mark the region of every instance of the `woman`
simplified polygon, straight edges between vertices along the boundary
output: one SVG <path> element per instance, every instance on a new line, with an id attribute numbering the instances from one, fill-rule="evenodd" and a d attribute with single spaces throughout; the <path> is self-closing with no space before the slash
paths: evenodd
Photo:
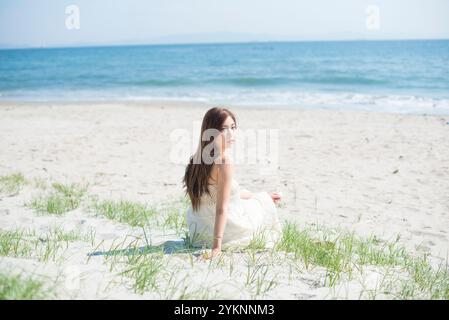
<path id="1" fill-rule="evenodd" d="M 233 113 L 227 109 L 215 107 L 207 111 L 202 122 L 200 140 L 196 153 L 191 157 L 186 169 L 183 181 L 186 191 L 192 203 L 187 212 L 187 222 L 189 229 L 189 238 L 193 246 L 212 248 L 211 254 L 205 257 L 210 258 L 220 253 L 222 248 L 234 246 L 246 246 L 256 236 L 264 237 L 266 241 L 273 243 L 280 236 L 281 228 L 275 204 L 280 201 L 280 194 L 263 192 L 253 194 L 247 190 L 241 189 L 237 181 L 233 179 L 233 167 L 232 160 L 228 154 L 235 141 L 235 135 L 237 128 L 236 119 Z"/>

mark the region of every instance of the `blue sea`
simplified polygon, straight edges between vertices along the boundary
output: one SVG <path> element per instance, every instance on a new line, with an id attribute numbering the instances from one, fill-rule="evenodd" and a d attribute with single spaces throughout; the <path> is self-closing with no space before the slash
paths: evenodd
<path id="1" fill-rule="evenodd" d="M 197 101 L 230 105 L 274 107 L 278 106 L 316 108 L 355 109 L 407 113 L 449 114 L 449 40 L 437 40 L 421 41 L 276 42 L 225 44 L 161 45 L 26 49 L 0 49 L 0 100 L 27 101 L 65 101 L 140 100 Z"/>

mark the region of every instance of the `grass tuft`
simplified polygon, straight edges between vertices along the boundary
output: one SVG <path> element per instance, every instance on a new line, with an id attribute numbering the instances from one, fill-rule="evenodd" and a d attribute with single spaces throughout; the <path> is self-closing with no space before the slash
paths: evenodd
<path id="1" fill-rule="evenodd" d="M 306 268 L 312 268 L 317 266 L 324 267 L 326 271 L 324 284 L 331 287 L 336 285 L 343 276 L 350 280 L 355 272 L 362 273 L 364 267 L 371 266 L 400 270 L 407 275 L 402 281 L 398 273 L 393 273 L 390 280 L 384 278 L 384 285 L 388 292 L 402 299 L 413 298 L 436 299 L 449 299 L 449 275 L 447 266 L 441 266 L 435 271 L 425 257 L 418 257 L 410 255 L 398 242 L 399 238 L 391 242 L 381 241 L 375 237 L 364 239 L 357 237 L 353 234 L 345 232 L 336 232 L 332 230 L 321 230 L 313 233 L 309 230 L 300 230 L 296 224 L 288 222 L 284 225 L 282 237 L 276 246 L 277 250 L 293 253 L 295 259 L 299 259 L 305 264 Z"/>
<path id="2" fill-rule="evenodd" d="M 20 276 L 5 275 L 0 273 L 0 300 L 39 300 L 47 298 L 49 295 L 48 291 L 44 287 L 43 282 L 35 280 L 30 277 L 25 278 Z"/>
<path id="3" fill-rule="evenodd" d="M 138 254 L 136 255 L 127 255 L 126 267 L 125 270 L 120 273 L 121 275 L 126 276 L 132 279 L 133 283 L 132 287 L 134 291 L 139 294 L 142 294 L 148 291 L 157 290 L 158 288 L 158 276 L 161 272 L 164 265 L 162 261 L 163 261 L 163 257 L 159 254 Z"/>
<path id="4" fill-rule="evenodd" d="M 187 198 L 181 198 L 181 199 L 162 205 L 162 208 L 160 210 L 160 214 L 162 222 L 161 224 L 164 229 L 174 230 L 177 235 L 184 235 L 188 230 L 186 218 L 186 214 L 189 203 L 190 203 Z"/>
<path id="5" fill-rule="evenodd" d="M 58 183 L 53 183 L 52 187 L 53 187 L 52 191 L 48 194 L 35 198 L 27 205 L 42 214 L 53 214 L 60 215 L 65 213 L 76 209 L 80 206 L 81 202 L 87 191 L 87 185 L 83 186 L 76 184 L 66 185 Z"/>
<path id="6" fill-rule="evenodd" d="M 29 259 L 36 258 L 37 260 L 46 262 L 50 260 L 55 261 L 61 257 L 61 250 L 68 248 L 70 242 L 74 241 L 93 242 L 92 238 L 93 236 L 92 232 L 84 234 L 77 230 L 67 232 L 59 227 L 51 228 L 47 233 L 38 234 L 34 231 L 14 230 L 0 230 L 0 256 L 4 256 Z"/>
<path id="7" fill-rule="evenodd" d="M 104 200 L 102 201 L 94 201 L 92 208 L 95 212 L 104 216 L 109 219 L 114 220 L 121 222 L 126 223 L 134 227 L 143 227 L 150 224 L 151 219 L 155 217 L 157 212 L 155 209 L 144 204 L 129 201 L 125 200 L 116 201 L 110 200 Z"/>
<path id="8" fill-rule="evenodd" d="M 0 176 L 0 194 L 5 194 L 11 196 L 17 195 L 20 191 L 22 188 L 27 182 L 23 174 L 21 173 L 15 173 L 13 174 L 4 176 Z"/>

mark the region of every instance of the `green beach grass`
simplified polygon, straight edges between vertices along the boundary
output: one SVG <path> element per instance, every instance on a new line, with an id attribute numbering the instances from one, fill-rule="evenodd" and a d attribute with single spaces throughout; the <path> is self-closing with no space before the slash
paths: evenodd
<path id="1" fill-rule="evenodd" d="M 51 261 L 58 261 L 63 259 L 63 252 L 68 248 L 70 243 L 76 241 L 81 241 L 93 244 L 95 235 L 93 231 L 86 233 L 77 230 L 65 231 L 60 227 L 53 227 L 48 232 L 39 234 L 33 230 L 24 230 L 20 229 L 10 230 L 0 230 L 0 256 L 20 258 L 33 259 L 44 262 Z"/>
<path id="2" fill-rule="evenodd" d="M 426 256 L 415 256 L 410 254 L 398 243 L 399 237 L 394 241 L 382 241 L 375 237 L 362 238 L 350 233 L 317 227 L 315 230 L 307 229 L 301 229 L 295 224 L 288 222 L 284 225 L 282 238 L 277 245 L 277 250 L 293 253 L 293 258 L 304 264 L 306 268 L 313 268 L 317 266 L 324 267 L 326 271 L 324 285 L 332 287 L 336 285 L 340 279 L 344 278 L 348 280 L 352 280 L 354 273 L 361 273 L 367 266 L 374 266 L 399 270 L 408 275 L 406 280 L 395 279 L 385 280 L 385 288 L 399 287 L 397 291 L 383 293 L 390 294 L 399 299 L 411 299 L 415 298 L 432 299 L 449 299 L 449 271 L 447 267 L 447 262 L 436 269 L 432 268 Z"/>
<path id="3" fill-rule="evenodd" d="M 25 184 L 27 184 L 27 180 L 25 178 L 23 174 L 18 172 L 19 173 L 14 173 L 10 175 L 0 176 L 0 195 L 3 194 L 11 196 L 17 195 Z"/>
<path id="4" fill-rule="evenodd" d="M 104 216 L 109 219 L 128 224 L 134 227 L 144 227 L 150 225 L 154 219 L 158 212 L 154 208 L 144 204 L 123 200 L 116 201 L 110 200 L 94 200 L 91 205 L 91 209 L 98 214 Z"/>
<path id="5" fill-rule="evenodd" d="M 112 220 L 127 224 L 133 227 L 137 227 L 146 228 L 144 227 L 158 228 L 167 232 L 173 232 L 179 236 L 184 235 L 187 230 L 187 226 L 185 213 L 187 209 L 188 205 L 186 198 L 182 198 L 154 205 L 126 200 L 122 199 L 118 200 L 99 200 L 93 197 L 89 206 L 90 210 L 100 215 Z"/>
<path id="6" fill-rule="evenodd" d="M 48 299 L 51 295 L 45 285 L 43 281 L 37 280 L 30 277 L 26 277 L 18 275 L 11 275 L 0 273 L 0 300 L 37 300 Z"/>
<path id="7" fill-rule="evenodd" d="M 88 189 L 88 185 L 70 184 L 62 184 L 56 182 L 52 184 L 52 188 L 50 192 L 44 193 L 34 198 L 31 202 L 26 204 L 29 207 L 41 214 L 50 214 L 61 215 L 67 212 L 77 209 L 80 205 Z"/>

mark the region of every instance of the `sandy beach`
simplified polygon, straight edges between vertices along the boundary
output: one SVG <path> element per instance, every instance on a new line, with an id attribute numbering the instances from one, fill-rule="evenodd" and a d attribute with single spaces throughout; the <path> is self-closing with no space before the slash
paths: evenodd
<path id="1" fill-rule="evenodd" d="M 145 245 L 145 234 L 154 245 L 166 242 L 180 244 L 181 234 L 151 225 L 140 226 L 114 220 L 89 209 L 90 199 L 118 201 L 122 199 L 135 203 L 146 203 L 150 206 L 176 201 L 184 195 L 181 183 L 186 161 L 173 154 L 175 145 L 184 145 L 175 133 L 187 132 L 187 145 L 192 145 L 192 139 L 205 112 L 211 105 L 199 103 L 156 102 L 63 102 L 28 103 L 0 102 L 0 177 L 21 173 L 26 180 L 16 192 L 4 191 L 0 194 L 0 228 L 3 233 L 16 230 L 26 230 L 40 234 L 59 227 L 66 231 L 77 230 L 84 235 L 66 243 L 52 258 L 44 259 L 36 253 L 24 254 L 3 254 L 0 258 L 1 271 L 46 278 L 45 283 L 54 286 L 55 298 L 133 299 L 190 298 L 239 298 L 312 299 L 335 298 L 398 298 L 394 294 L 372 293 L 379 284 L 383 267 L 367 267 L 359 276 L 348 279 L 343 277 L 330 287 L 324 280 L 326 272 L 322 267 L 306 268 L 302 261 L 286 262 L 279 257 L 280 253 L 233 253 L 216 265 L 196 260 L 192 253 L 173 254 L 163 253 L 159 260 L 165 266 L 153 284 L 136 289 L 132 272 L 118 275 L 123 269 L 113 256 L 87 256 L 91 252 L 126 248 L 136 236 L 137 245 Z M 278 209 L 282 221 L 294 222 L 301 228 L 318 226 L 352 232 L 358 237 L 396 241 L 412 255 L 419 256 L 427 255 L 430 264 L 436 268 L 448 258 L 449 248 L 449 116 L 421 115 L 316 109 L 248 108 L 227 106 L 236 113 L 239 130 L 251 129 L 278 130 L 278 165 L 265 169 L 249 163 L 236 164 L 235 177 L 241 185 L 252 191 L 282 191 L 284 204 Z M 62 214 L 41 214 L 30 204 L 37 197 L 51 191 L 53 182 L 86 185 L 86 192 L 78 207 Z M 257 274 L 253 287 L 248 273 L 247 263 L 257 265 L 258 258 L 270 260 L 270 268 L 266 274 Z"/>

